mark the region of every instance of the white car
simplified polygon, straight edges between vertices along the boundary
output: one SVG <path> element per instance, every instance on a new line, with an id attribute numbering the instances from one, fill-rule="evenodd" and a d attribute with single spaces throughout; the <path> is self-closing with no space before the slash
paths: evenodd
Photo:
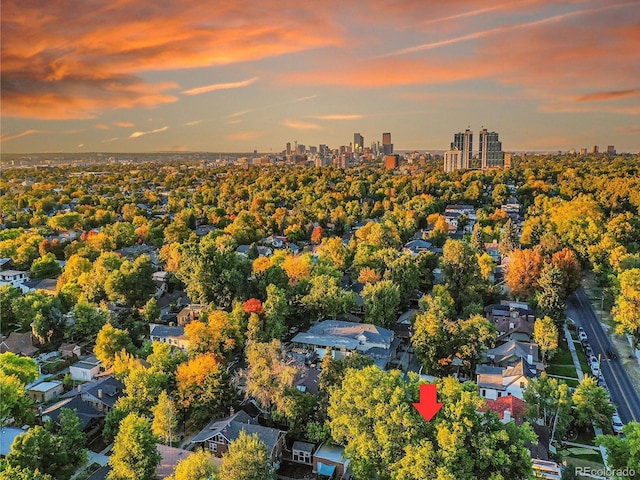
<path id="1" fill-rule="evenodd" d="M 623 433 L 622 432 L 623 424 L 618 414 L 614 412 L 612 416 L 612 426 L 614 433 L 619 434 Z"/>
<path id="2" fill-rule="evenodd" d="M 585 332 L 584 331 L 580 331 L 578 334 L 578 337 L 581 342 L 586 341 L 588 338 Z"/>

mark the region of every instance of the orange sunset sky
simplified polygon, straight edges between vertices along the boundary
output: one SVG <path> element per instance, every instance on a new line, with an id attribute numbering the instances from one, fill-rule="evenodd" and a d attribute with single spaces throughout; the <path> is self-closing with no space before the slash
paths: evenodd
<path id="1" fill-rule="evenodd" d="M 90 0 L 1 0 L 1 147 L 3 152 L 137 152 L 163 150 L 280 152 L 288 141 L 306 144 L 348 145 L 356 131 L 365 135 L 365 145 L 381 140 L 381 132 L 391 132 L 396 149 L 447 149 L 454 133 L 470 126 L 476 133 L 482 126 L 499 132 L 505 150 L 552 150 L 612 145 L 619 151 L 640 151 L 640 0 L 495 1 L 383 0 L 174 1 Z"/>

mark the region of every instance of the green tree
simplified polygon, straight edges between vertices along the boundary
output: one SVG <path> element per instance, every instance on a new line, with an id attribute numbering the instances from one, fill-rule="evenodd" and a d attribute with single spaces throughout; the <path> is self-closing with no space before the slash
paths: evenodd
<path id="1" fill-rule="evenodd" d="M 21 296 L 21 291 L 17 288 L 9 284 L 0 285 L 0 310 L 2 317 L 3 330 L 7 330 L 12 327 L 18 326 L 19 322 L 13 307 L 14 301 Z"/>
<path id="2" fill-rule="evenodd" d="M 499 250 L 502 255 L 507 255 L 511 253 L 514 249 L 518 248 L 519 244 L 518 237 L 518 232 L 516 227 L 513 223 L 510 217 L 509 218 L 503 227 L 500 235 Z"/>
<path id="3" fill-rule="evenodd" d="M 540 419 L 552 432 L 554 437 L 561 437 L 564 433 L 572 420 L 572 410 L 573 402 L 571 394 L 566 383 L 550 377 L 543 371 L 539 378 L 531 380 L 524 391 L 523 399 L 527 406 L 527 418 L 534 420 Z"/>
<path id="4" fill-rule="evenodd" d="M 166 480 L 213 480 L 218 478 L 216 475 L 218 470 L 213 460 L 213 456 L 205 450 L 201 450 L 192 453 L 177 464 L 174 473 Z"/>
<path id="5" fill-rule="evenodd" d="M 15 375 L 22 383 L 27 384 L 32 382 L 39 377 L 39 372 L 38 366 L 35 360 L 29 357 L 22 357 L 10 352 L 6 352 L 1 354 L 0 355 L 0 371 L 6 375 Z"/>
<path id="6" fill-rule="evenodd" d="M 563 289 L 563 278 L 562 273 L 558 267 L 551 265 L 544 268 L 538 280 L 539 290 L 537 297 L 538 309 L 542 315 L 547 316 L 551 318 L 558 323 L 564 318 L 565 304 Z"/>
<path id="7" fill-rule="evenodd" d="M 65 457 L 68 464 L 75 470 L 87 461 L 86 438 L 82 428 L 81 422 L 76 411 L 71 409 L 63 408 L 59 416 L 59 427 L 56 432 L 60 445 L 60 453 Z"/>
<path id="8" fill-rule="evenodd" d="M 336 318 L 337 315 L 346 312 L 355 305 L 355 297 L 353 293 L 344 291 L 340 284 L 339 279 L 329 275 L 319 275 L 311 278 L 310 283 L 310 289 L 308 294 L 301 298 L 301 302 L 318 320 L 327 317 Z"/>
<path id="9" fill-rule="evenodd" d="M 475 252 L 471 246 L 465 242 L 452 240 L 447 240 L 444 245 L 443 250 L 443 255 L 441 259 L 441 267 L 447 289 L 451 294 L 455 302 L 457 312 L 461 313 L 466 305 L 477 300 L 474 289 L 481 281 L 479 267 L 475 256 Z"/>
<path id="10" fill-rule="evenodd" d="M 160 316 L 160 309 L 157 300 L 152 296 L 145 304 L 141 311 L 141 317 L 145 322 L 150 323 L 157 322 Z"/>
<path id="11" fill-rule="evenodd" d="M 612 310 L 613 318 L 616 323 L 616 331 L 619 335 L 628 334 L 632 337 L 632 354 L 635 355 L 635 351 L 640 341 L 640 268 L 634 268 L 623 272 L 619 275 L 618 279 L 620 283 L 620 293 L 616 300 L 616 304 Z"/>
<path id="12" fill-rule="evenodd" d="M 95 339 L 100 331 L 108 321 L 110 317 L 108 310 L 96 307 L 95 305 L 87 303 L 81 301 L 74 306 L 73 311 L 75 322 L 68 328 L 66 333 L 67 337 L 74 340 L 78 340 L 82 339 L 91 340 Z"/>
<path id="13" fill-rule="evenodd" d="M 30 398 L 26 396 L 25 384 L 15 375 L 7 375 L 2 371 L 0 371 L 0 409 L 0 425 L 4 425 L 8 423 L 11 418 L 16 423 L 20 425 L 33 420 L 33 414 L 30 409 L 33 403 Z"/>
<path id="14" fill-rule="evenodd" d="M 156 440 L 153 434 L 149 421 L 143 417 L 131 413 L 122 420 L 119 431 L 114 441 L 113 452 L 109 460 L 109 464 L 112 468 L 108 476 L 108 480 L 156 480 L 155 470 L 161 459 L 156 447 Z"/>
<path id="15" fill-rule="evenodd" d="M 266 288 L 266 299 L 263 305 L 265 313 L 265 331 L 266 337 L 270 340 L 280 338 L 286 331 L 286 319 L 289 313 L 289 305 L 285 290 L 270 283 Z"/>
<path id="16" fill-rule="evenodd" d="M 206 236 L 198 243 L 186 243 L 180 249 L 182 259 L 176 276 L 185 283 L 187 293 L 192 300 L 201 303 L 213 303 L 219 306 L 229 307 L 234 299 L 245 297 L 247 289 L 247 278 L 250 271 L 250 264 L 232 250 L 221 250 L 217 245 L 214 237 L 210 234 Z"/>
<path id="17" fill-rule="evenodd" d="M 228 453 L 223 456 L 222 463 L 220 467 L 220 477 L 225 479 L 244 480 L 275 480 L 275 474 L 271 465 L 271 460 L 265 444 L 260 440 L 256 434 L 252 435 L 248 435 L 242 430 L 237 439 L 230 444 Z"/>
<path id="18" fill-rule="evenodd" d="M 57 260 L 56 256 L 52 253 L 47 253 L 47 254 L 37 259 L 32 263 L 30 271 L 30 277 L 34 279 L 49 278 L 55 277 L 61 274 L 62 270 Z"/>
<path id="19" fill-rule="evenodd" d="M 152 429 L 153 433 L 165 443 L 171 446 L 178 424 L 178 412 L 174 403 L 168 395 L 166 391 L 163 390 L 160 394 L 157 405 L 152 409 L 153 417 Z"/>
<path id="20" fill-rule="evenodd" d="M 388 328 L 397 320 L 397 313 L 400 303 L 400 288 L 390 280 L 383 280 L 374 284 L 366 284 L 363 290 L 362 294 L 364 301 L 367 322 Z"/>
<path id="21" fill-rule="evenodd" d="M 107 322 L 100 330 L 97 336 L 94 351 L 97 359 L 101 361 L 103 365 L 107 368 L 114 364 L 115 355 L 123 350 L 129 352 L 133 352 L 133 345 L 128 332 L 124 330 L 116 328 Z"/>
<path id="22" fill-rule="evenodd" d="M 594 421 L 602 429 L 609 428 L 611 416 L 613 414 L 615 407 L 611 405 L 609 396 L 606 390 L 602 387 L 598 386 L 595 378 L 586 374 L 573 393 L 573 401 L 575 408 L 575 421 L 580 425 L 589 425 Z"/>
<path id="23" fill-rule="evenodd" d="M 558 347 L 558 329 L 554 321 L 550 317 L 546 316 L 545 317 L 536 319 L 534 323 L 534 330 L 533 335 L 535 343 L 538 345 L 542 353 L 542 358 L 543 364 Z"/>
<path id="24" fill-rule="evenodd" d="M 388 268 L 385 272 L 384 279 L 389 280 L 399 287 L 400 291 L 400 301 L 401 305 L 406 306 L 415 298 L 420 282 L 420 272 L 417 264 L 411 255 L 404 254 L 399 256 L 388 264 Z"/>
<path id="25" fill-rule="evenodd" d="M 605 447 L 607 452 L 608 466 L 613 469 L 622 470 L 626 469 L 637 473 L 640 472 L 640 423 L 636 422 L 631 422 L 623 427 L 623 431 L 624 437 L 616 435 L 605 435 L 596 437 L 596 443 Z"/>
<path id="26" fill-rule="evenodd" d="M 38 470 L 44 474 L 48 474 L 60 479 L 68 479 L 73 472 L 74 467 L 67 463 L 67 459 L 61 450 L 59 439 L 44 428 L 40 426 L 34 426 L 25 433 L 16 437 L 12 445 L 11 451 L 6 458 L 7 465 L 11 467 L 19 467 L 25 469 L 29 469 L 33 471 Z"/>

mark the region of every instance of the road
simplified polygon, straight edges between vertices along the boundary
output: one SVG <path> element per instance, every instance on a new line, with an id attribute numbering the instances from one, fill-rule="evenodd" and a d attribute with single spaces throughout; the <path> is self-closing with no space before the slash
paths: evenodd
<path id="1" fill-rule="evenodd" d="M 634 421 L 640 421 L 640 397 L 623 366 L 619 360 L 608 360 L 606 354 L 607 350 L 616 351 L 601 324 L 584 290 L 581 288 L 567 300 L 567 316 L 575 321 L 577 325 L 583 327 L 596 357 L 601 354 L 601 370 L 609 390 L 612 401 L 617 407 L 621 419 L 625 424 Z"/>

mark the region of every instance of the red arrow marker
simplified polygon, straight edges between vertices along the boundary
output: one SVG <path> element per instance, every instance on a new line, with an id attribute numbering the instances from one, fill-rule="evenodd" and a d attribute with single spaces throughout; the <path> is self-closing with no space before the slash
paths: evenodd
<path id="1" fill-rule="evenodd" d="M 426 421 L 430 421 L 441 408 L 443 404 L 437 402 L 437 385 L 433 384 L 422 384 L 420 387 L 420 403 L 413 403 L 413 405 L 420 414 L 424 417 Z"/>

